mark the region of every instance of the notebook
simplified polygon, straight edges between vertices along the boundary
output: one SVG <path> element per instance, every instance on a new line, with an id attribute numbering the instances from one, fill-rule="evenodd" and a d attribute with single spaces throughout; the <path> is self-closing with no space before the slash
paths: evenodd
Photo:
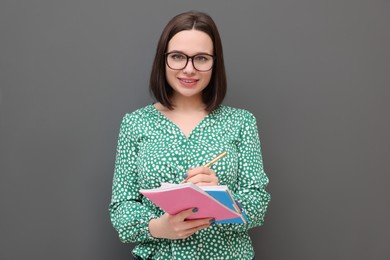
<path id="1" fill-rule="evenodd" d="M 227 186 L 222 185 L 216 186 L 198 186 L 192 183 L 172 184 L 163 183 L 160 188 L 150 189 L 143 189 L 139 192 L 141 193 L 166 212 L 172 215 L 174 215 L 184 210 L 197 207 L 198 211 L 192 215 L 187 219 L 211 218 L 215 218 L 215 223 L 220 224 L 243 224 L 247 222 L 247 217 L 240 207 L 237 201 L 234 200 Z"/>

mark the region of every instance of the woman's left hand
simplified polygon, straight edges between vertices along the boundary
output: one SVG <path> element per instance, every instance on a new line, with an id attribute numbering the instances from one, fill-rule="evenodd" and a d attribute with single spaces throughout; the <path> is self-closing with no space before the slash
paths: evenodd
<path id="1" fill-rule="evenodd" d="M 207 167 L 200 166 L 200 167 L 193 168 L 187 171 L 187 175 L 186 180 L 199 186 L 209 186 L 218 185 L 219 181 L 217 176 L 216 175 L 215 171 Z"/>

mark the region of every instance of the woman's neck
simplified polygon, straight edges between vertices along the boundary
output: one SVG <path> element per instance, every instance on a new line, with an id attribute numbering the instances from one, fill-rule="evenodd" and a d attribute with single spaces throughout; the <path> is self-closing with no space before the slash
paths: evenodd
<path id="1" fill-rule="evenodd" d="M 172 103 L 175 111 L 179 112 L 194 111 L 192 112 L 199 111 L 205 111 L 205 107 L 206 107 L 202 100 L 202 96 L 194 97 L 189 97 L 191 98 L 174 96 L 172 98 Z"/>

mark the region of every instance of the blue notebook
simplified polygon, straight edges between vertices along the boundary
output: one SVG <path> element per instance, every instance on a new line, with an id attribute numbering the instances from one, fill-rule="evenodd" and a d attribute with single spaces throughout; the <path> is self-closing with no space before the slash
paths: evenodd
<path id="1" fill-rule="evenodd" d="M 236 211 L 241 212 L 241 217 L 230 219 L 216 221 L 215 223 L 220 224 L 245 224 L 248 220 L 246 215 L 237 201 L 233 199 L 233 198 L 230 192 L 227 187 L 223 185 L 215 187 L 217 186 L 212 186 L 209 189 L 208 186 L 202 186 L 201 188 L 205 191 L 210 195 L 222 203 L 229 208 Z"/>

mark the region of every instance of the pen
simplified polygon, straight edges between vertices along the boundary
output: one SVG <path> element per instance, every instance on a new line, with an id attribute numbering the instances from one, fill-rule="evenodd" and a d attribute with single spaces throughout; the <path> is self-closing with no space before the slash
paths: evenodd
<path id="1" fill-rule="evenodd" d="M 205 167 L 210 167 L 219 160 L 227 155 L 227 152 L 222 152 L 210 161 L 204 165 L 202 166 Z M 181 183 L 185 183 L 187 180 L 188 179 L 184 179 Z"/>

